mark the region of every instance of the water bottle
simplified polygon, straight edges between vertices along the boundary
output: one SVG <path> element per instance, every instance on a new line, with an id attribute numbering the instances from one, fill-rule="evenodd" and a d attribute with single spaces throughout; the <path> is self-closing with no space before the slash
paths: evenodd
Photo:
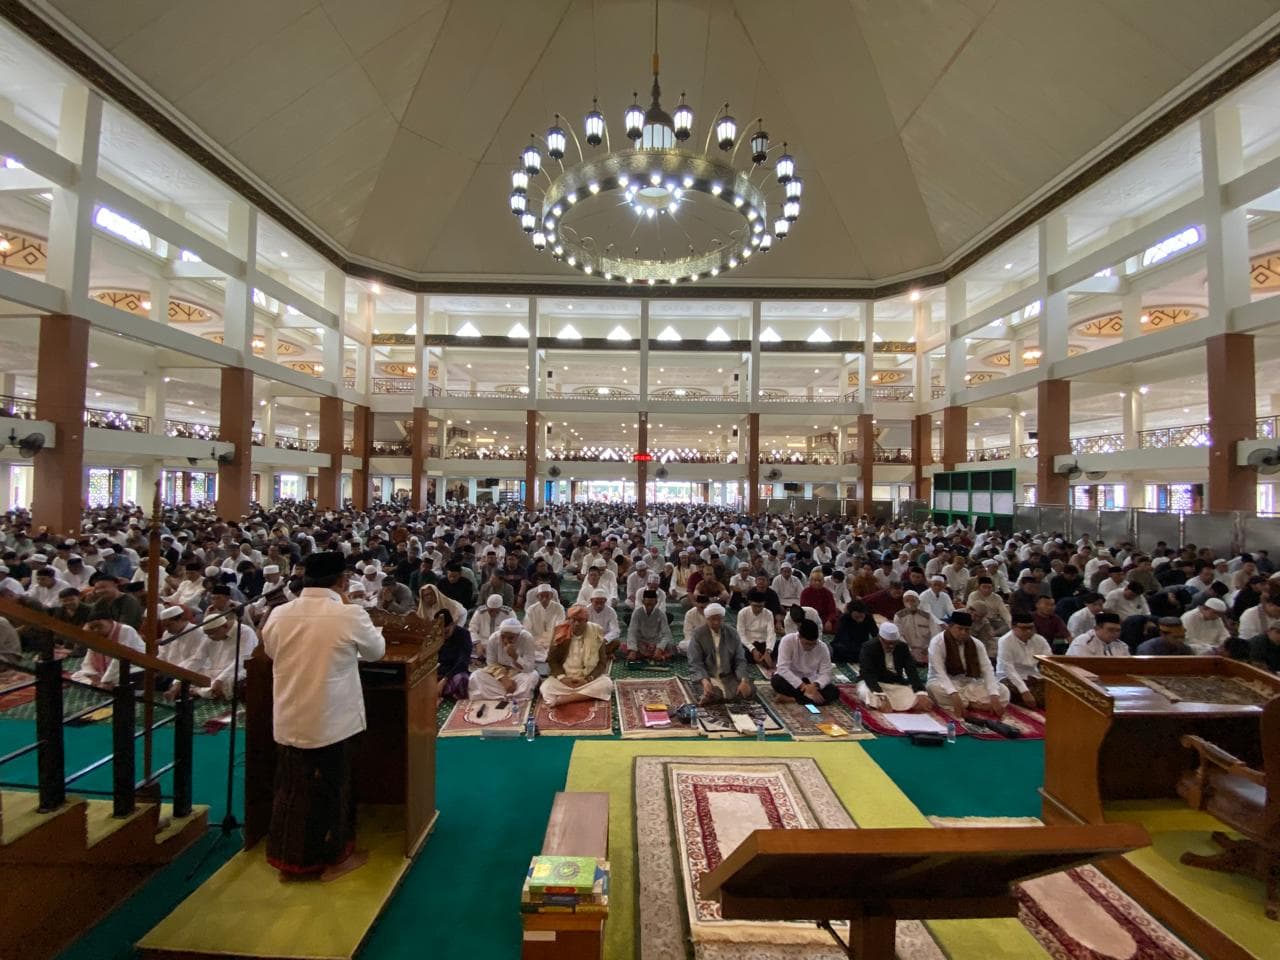
<path id="1" fill-rule="evenodd" d="M 525 739 L 529 742 L 533 742 L 536 736 L 536 724 L 532 713 L 528 718 L 525 725 Z"/>
<path id="2" fill-rule="evenodd" d="M 860 708 L 854 710 L 853 717 L 853 728 L 855 732 L 862 732 L 864 729 L 862 712 Z"/>
<path id="3" fill-rule="evenodd" d="M 955 720 L 949 719 L 947 723 L 947 739 L 948 743 L 955 743 L 956 741 L 957 730 Z"/>
<path id="4" fill-rule="evenodd" d="M 766 740 L 765 723 L 763 718 L 758 718 L 756 724 L 757 740 L 762 741 Z"/>

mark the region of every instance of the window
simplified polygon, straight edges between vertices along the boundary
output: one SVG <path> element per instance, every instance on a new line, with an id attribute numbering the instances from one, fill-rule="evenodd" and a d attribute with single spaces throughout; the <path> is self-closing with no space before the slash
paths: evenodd
<path id="1" fill-rule="evenodd" d="M 832 340 L 831 336 L 821 327 L 817 327 L 807 338 L 807 342 L 812 343 L 830 343 Z"/>
<path id="2" fill-rule="evenodd" d="M 1201 242 L 1203 238 L 1200 228 L 1192 226 L 1148 248 L 1143 252 L 1141 262 L 1142 267 L 1148 267 Z"/>
<path id="3" fill-rule="evenodd" d="M 99 206 L 95 215 L 95 225 L 133 244 L 150 249 L 151 245 L 151 234 L 146 229 L 108 208 Z"/>
<path id="4" fill-rule="evenodd" d="M 681 335 L 675 330 L 673 326 L 668 325 L 656 337 L 657 341 L 674 342 L 682 341 Z"/>
<path id="5" fill-rule="evenodd" d="M 527 339 L 529 336 L 529 331 L 522 323 L 516 322 L 508 332 L 507 336 L 512 339 Z"/>
<path id="6" fill-rule="evenodd" d="M 582 336 L 572 324 L 566 323 L 557 334 L 557 339 L 562 340 L 581 340 Z"/>
<path id="7" fill-rule="evenodd" d="M 201 258 L 193 252 L 183 249 L 180 253 L 180 260 L 184 262 L 202 262 Z M 255 289 L 255 294 L 258 293 Z"/>
<path id="8" fill-rule="evenodd" d="M 629 341 L 633 339 L 631 335 L 619 324 L 611 330 L 606 339 L 613 341 Z"/>
<path id="9" fill-rule="evenodd" d="M 727 342 L 732 339 L 727 332 L 721 326 L 717 326 L 705 339 L 709 342 Z"/>
<path id="10" fill-rule="evenodd" d="M 468 320 L 456 331 L 456 335 L 460 337 L 477 337 L 481 336 L 479 330 Z"/>
<path id="11" fill-rule="evenodd" d="M 771 326 L 764 328 L 760 335 L 760 342 L 781 342 L 782 338 Z"/>

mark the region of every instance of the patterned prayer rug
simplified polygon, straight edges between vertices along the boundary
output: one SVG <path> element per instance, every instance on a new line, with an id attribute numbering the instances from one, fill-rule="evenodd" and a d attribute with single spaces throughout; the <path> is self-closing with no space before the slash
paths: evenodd
<path id="1" fill-rule="evenodd" d="M 621 736 L 625 739 L 648 738 L 690 737 L 699 735 L 699 731 L 672 718 L 668 726 L 646 727 L 644 721 L 644 708 L 646 704 L 666 704 L 671 715 L 679 706 L 691 702 L 686 687 L 680 679 L 671 676 L 648 679 L 625 679 L 615 680 L 615 696 Z"/>
<path id="2" fill-rule="evenodd" d="M 868 731 L 855 732 L 851 712 L 839 701 L 828 705 L 816 706 L 819 713 L 815 715 L 792 698 L 781 696 L 767 683 L 756 683 L 757 696 L 782 723 L 788 733 L 796 740 L 845 740 L 874 739 L 874 734 Z M 819 728 L 818 724 L 837 724 L 845 733 L 835 736 Z"/>
<path id="3" fill-rule="evenodd" d="M 975 718 L 1001 722 L 1019 731 L 1020 735 L 1018 739 L 1033 740 L 1043 740 L 1045 736 L 1045 716 L 1042 710 L 1028 708 L 1011 703 L 1002 716 L 998 716 L 984 711 L 968 710 L 963 727 L 977 740 L 1003 740 L 1010 739 L 997 732 L 971 722 Z"/>
<path id="4" fill-rule="evenodd" d="M 758 723 L 763 722 L 765 735 L 775 735 L 785 732 L 784 726 L 759 699 L 748 700 L 698 706 L 697 715 L 699 731 L 702 735 L 712 739 L 747 737 L 758 736 Z M 734 721 L 735 716 L 749 718 L 749 728 L 740 730 Z M 689 697 L 695 701 L 699 691 L 689 682 L 687 689 Z"/>
<path id="5" fill-rule="evenodd" d="M 983 711 L 968 711 L 965 722 L 957 724 L 956 735 L 961 736 L 970 735 L 979 740 L 999 741 L 1009 739 L 997 732 L 971 721 L 975 719 L 997 720 L 1019 731 L 1020 739 L 1041 740 L 1045 738 L 1045 720 L 1043 711 L 1010 704 L 1001 718 Z M 899 728 L 894 721 L 895 714 L 874 710 L 864 705 L 857 699 L 855 685 L 838 685 L 841 701 L 850 710 L 861 708 L 865 728 L 879 735 L 890 736 L 906 736 L 915 731 Z M 908 716 L 928 716 L 936 721 L 940 732 L 944 731 L 950 715 L 935 706 L 926 714 L 912 714 Z"/>
<path id="6" fill-rule="evenodd" d="M 480 736 L 487 730 L 522 731 L 530 709 L 530 701 L 507 701 L 504 707 L 497 706 L 503 701 L 489 700 L 463 700 L 457 702 L 446 721 L 437 734 L 441 737 Z"/>
<path id="7" fill-rule="evenodd" d="M 566 703 L 551 707 L 540 697 L 535 710 L 535 721 L 539 735 L 558 736 L 608 736 L 613 733 L 612 700 L 582 700 Z"/>
<path id="8" fill-rule="evenodd" d="M 849 710 L 860 709 L 863 715 L 863 724 L 866 729 L 878 735 L 899 737 L 908 735 L 914 731 L 902 729 L 893 722 L 894 714 L 871 709 L 856 698 L 856 685 L 849 685 L 838 685 L 841 703 Z M 948 715 L 935 706 L 926 714 L 919 714 L 919 716 L 927 716 L 936 721 L 941 730 L 945 731 Z M 957 736 L 967 735 L 968 731 L 963 725 L 957 725 Z"/>
<path id="9" fill-rule="evenodd" d="M 11 669 L 2 669 L 0 673 L 0 711 L 6 710 L 29 703 L 34 699 L 36 690 L 34 685 L 26 686 L 21 689 L 14 689 L 30 682 L 35 678 L 29 673 L 24 671 Z"/>
<path id="10" fill-rule="evenodd" d="M 1275 695 L 1274 691 L 1262 684 L 1252 684 L 1240 678 L 1209 675 L 1135 676 L 1133 679 L 1161 694 L 1172 702 L 1186 701 L 1222 705 L 1244 705 L 1263 706 Z"/>
<path id="11" fill-rule="evenodd" d="M 808 922 L 748 922 L 722 919 L 718 902 L 701 899 L 696 886 L 702 875 L 713 870 L 755 829 L 852 828 L 856 826 L 813 759 L 639 757 L 634 766 L 640 948 L 640 960 L 800 960 L 839 960 L 845 956 L 825 932 Z M 914 960 L 941 960 L 942 954 L 921 923 L 899 922 L 898 956 Z M 684 923 L 671 922 L 683 913 Z"/>
<path id="12" fill-rule="evenodd" d="M 1198 956 L 1094 867 L 1084 866 L 1040 877 L 1018 885 L 1015 892 L 1019 903 L 1019 919 L 1054 960 L 1198 960 Z M 929 817 L 930 822 L 937 827 L 1041 826 L 1038 818 Z"/>

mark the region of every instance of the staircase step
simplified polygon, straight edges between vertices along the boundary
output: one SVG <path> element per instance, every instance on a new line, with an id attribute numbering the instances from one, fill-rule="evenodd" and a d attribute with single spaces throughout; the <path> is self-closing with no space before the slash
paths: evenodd
<path id="1" fill-rule="evenodd" d="M 181 818 L 174 818 L 172 803 L 163 803 L 160 810 L 160 828 L 155 837 L 157 845 L 161 845 L 182 833 L 189 825 L 198 820 L 207 820 L 209 807 L 205 805 L 195 805 L 188 816 Z"/>
<path id="2" fill-rule="evenodd" d="M 39 811 L 39 795 L 33 791 L 2 791 L 0 795 L 0 846 L 5 846 L 13 843 L 47 823 L 65 814 L 83 802 L 77 798 L 69 797 L 62 807 L 43 813 Z"/>
<path id="3" fill-rule="evenodd" d="M 128 816 L 119 818 L 113 816 L 113 801 L 95 799 L 87 801 L 86 824 L 87 848 L 92 848 L 105 841 L 141 818 L 154 816 L 154 804 L 139 802 Z"/>

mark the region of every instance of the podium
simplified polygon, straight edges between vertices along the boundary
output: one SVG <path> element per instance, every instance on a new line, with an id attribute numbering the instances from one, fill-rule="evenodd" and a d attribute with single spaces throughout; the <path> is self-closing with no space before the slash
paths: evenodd
<path id="1" fill-rule="evenodd" d="M 409 859 L 418 851 L 435 822 L 436 676 L 439 649 L 443 641 L 439 624 L 428 624 L 415 614 L 399 616 L 372 609 L 368 613 L 376 626 L 382 627 L 387 644 L 385 658 L 375 662 L 360 662 L 360 672 L 368 726 L 359 743 L 353 774 L 359 804 L 399 807 L 404 829 L 404 856 Z M 270 825 L 276 749 L 272 725 L 273 681 L 271 662 L 260 645 L 246 665 L 245 780 L 244 838 L 246 850 L 266 836 Z"/>
<path id="2" fill-rule="evenodd" d="M 699 885 L 702 896 L 719 900 L 724 920 L 814 921 L 825 928 L 850 957 L 859 960 L 895 960 L 895 926 L 898 920 L 961 919 L 1016 916 L 1018 907 L 1011 887 L 1018 882 L 1132 851 L 1149 843 L 1145 829 L 1132 823 L 1097 826 L 985 828 L 806 830 L 755 830 Z M 848 942 L 841 939 L 831 922 L 846 920 L 850 923 Z"/>

